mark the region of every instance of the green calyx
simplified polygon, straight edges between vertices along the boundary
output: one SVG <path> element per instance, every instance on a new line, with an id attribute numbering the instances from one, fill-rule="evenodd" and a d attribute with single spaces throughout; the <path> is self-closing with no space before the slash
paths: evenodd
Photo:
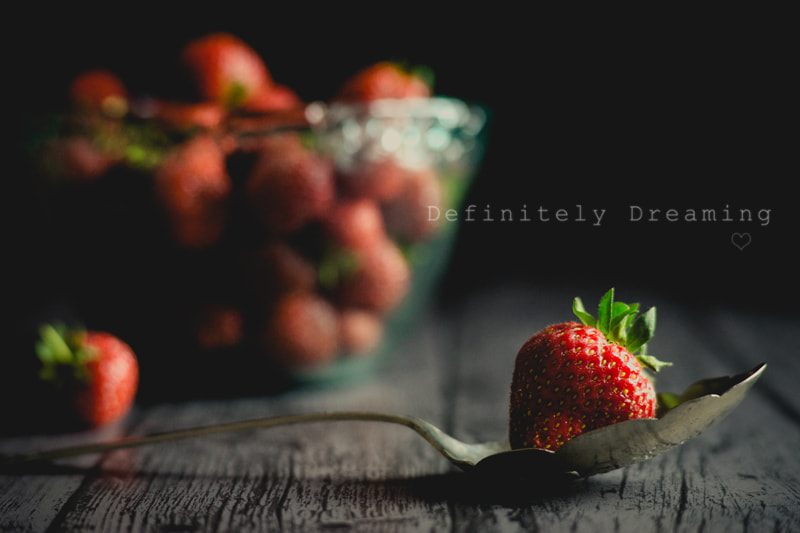
<path id="1" fill-rule="evenodd" d="M 85 381 L 88 376 L 86 369 L 86 363 L 96 357 L 96 352 L 85 345 L 85 330 L 69 330 L 62 324 L 51 325 L 47 323 L 39 328 L 40 337 L 35 346 L 35 351 L 42 364 L 42 367 L 39 374 L 41 379 L 54 382 L 59 386 L 63 386 L 65 382 L 74 380 Z"/>
<path id="2" fill-rule="evenodd" d="M 614 289 L 612 288 L 600 300 L 596 319 L 586 311 L 580 298 L 576 297 L 573 303 L 573 312 L 581 321 L 584 325 L 597 328 L 605 336 L 607 340 L 623 347 L 632 354 L 640 352 L 636 357 L 639 362 L 643 367 L 657 372 L 663 368 L 673 364 L 661 361 L 654 356 L 647 354 L 647 343 L 654 336 L 656 321 L 656 307 L 651 307 L 645 314 L 639 315 L 639 303 L 629 304 L 614 301 Z"/>

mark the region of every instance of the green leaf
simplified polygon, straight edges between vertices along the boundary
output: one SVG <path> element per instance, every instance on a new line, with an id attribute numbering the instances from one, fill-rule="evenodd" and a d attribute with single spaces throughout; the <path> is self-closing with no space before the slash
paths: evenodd
<path id="1" fill-rule="evenodd" d="M 633 304 L 629 305 L 622 302 L 613 302 L 612 311 L 612 318 L 609 327 L 609 332 L 608 337 L 612 342 L 616 342 L 620 344 L 625 345 L 627 341 L 627 334 L 629 321 L 634 318 L 638 311 L 638 304 Z"/>
<path id="2" fill-rule="evenodd" d="M 602 333 L 607 334 L 610 332 L 610 326 L 612 315 L 614 293 L 614 289 L 612 287 L 601 299 L 598 308 L 597 327 Z"/>
<path id="3" fill-rule="evenodd" d="M 328 290 L 335 287 L 343 280 L 354 274 L 359 265 L 359 261 L 357 253 L 348 249 L 338 248 L 329 249 L 317 266 L 317 274 L 319 283 Z"/>
<path id="4" fill-rule="evenodd" d="M 37 355 L 43 363 L 70 363 L 73 358 L 73 354 L 63 335 L 56 326 L 48 325 L 44 325 L 39 328 L 40 338 L 35 347 Z"/>
<path id="5" fill-rule="evenodd" d="M 654 335 L 656 323 L 656 308 L 652 307 L 643 315 L 637 318 L 633 323 L 627 337 L 627 349 L 633 354 L 649 341 Z"/>
<path id="6" fill-rule="evenodd" d="M 435 75 L 434 70 L 430 67 L 426 65 L 416 65 L 409 69 L 409 73 L 414 76 L 422 80 L 428 87 L 432 92 L 435 84 Z"/>
<path id="7" fill-rule="evenodd" d="M 242 83 L 235 81 L 230 86 L 224 95 L 224 105 L 229 109 L 236 109 L 242 105 L 249 95 L 246 87 Z"/>
<path id="8" fill-rule="evenodd" d="M 580 319 L 583 324 L 587 326 L 594 327 L 595 325 L 595 321 L 594 317 L 585 310 L 582 300 L 578 297 L 576 297 L 573 302 L 573 313 Z"/>
<path id="9" fill-rule="evenodd" d="M 672 409 L 682 403 L 682 400 L 680 396 L 673 393 L 664 392 L 657 394 L 657 400 L 660 407 L 666 410 Z"/>

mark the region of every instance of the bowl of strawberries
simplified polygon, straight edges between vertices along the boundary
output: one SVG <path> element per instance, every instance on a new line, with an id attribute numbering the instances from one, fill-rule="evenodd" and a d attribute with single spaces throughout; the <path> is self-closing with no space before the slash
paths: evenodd
<path id="1" fill-rule="evenodd" d="M 60 287 L 81 287 L 70 294 L 83 320 L 125 331 L 129 342 L 138 342 L 144 383 L 148 367 L 161 376 L 190 367 L 195 376 L 208 369 L 209 379 L 220 378 L 220 358 L 261 384 L 266 376 L 281 375 L 296 381 L 319 381 L 356 375 L 382 358 L 430 295 L 446 264 L 457 227 L 441 214 L 460 205 L 480 162 L 486 134 L 486 109 L 458 99 L 434 95 L 423 73 L 388 62 L 375 63 L 343 78 L 339 91 L 324 100 L 305 102 L 289 86 L 275 82 L 258 52 L 233 35 L 217 32 L 188 42 L 177 55 L 196 92 L 183 99 L 163 99 L 153 95 L 133 96 L 113 71 L 96 70 L 79 73 L 68 88 L 69 109 L 60 115 L 52 135 L 42 136 L 33 152 L 37 173 L 43 180 L 53 241 L 61 255 L 88 248 L 83 259 L 58 269 Z"/>

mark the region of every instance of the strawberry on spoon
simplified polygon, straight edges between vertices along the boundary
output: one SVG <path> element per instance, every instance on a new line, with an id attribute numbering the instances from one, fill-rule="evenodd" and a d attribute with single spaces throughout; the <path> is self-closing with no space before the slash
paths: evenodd
<path id="1" fill-rule="evenodd" d="M 509 438 L 512 448 L 537 448 L 556 450 L 567 441 L 584 432 L 625 420 L 656 417 L 657 396 L 643 368 L 656 371 L 668 365 L 645 353 L 647 343 L 654 333 L 656 312 L 654 307 L 637 318 L 639 305 L 614 302 L 614 289 L 610 289 L 600 300 L 597 320 L 586 312 L 579 297 L 574 300 L 573 311 L 582 323 L 570 322 L 550 326 L 530 338 L 522 347 L 517 355 L 511 389 Z M 643 355 L 632 355 L 640 349 Z"/>

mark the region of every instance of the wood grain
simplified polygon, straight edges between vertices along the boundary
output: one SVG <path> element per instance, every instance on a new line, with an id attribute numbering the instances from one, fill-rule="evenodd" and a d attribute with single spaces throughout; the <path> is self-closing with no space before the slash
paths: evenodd
<path id="1" fill-rule="evenodd" d="M 781 318 L 749 311 L 689 307 L 659 295 L 645 295 L 659 306 L 659 328 L 652 349 L 677 364 L 659 376 L 658 387 L 678 392 L 697 378 L 739 373 L 765 360 L 769 365 L 761 382 L 729 417 L 685 445 L 644 463 L 560 486 L 503 486 L 467 475 L 453 467 L 413 431 L 399 426 L 365 422 L 329 422 L 218 435 L 65 460 L 42 467 L 0 472 L 0 531 L 313 531 L 335 529 L 367 531 L 800 531 L 800 468 L 797 458 L 800 430 L 796 382 L 800 367 L 794 343 L 797 317 Z M 571 318 L 563 305 L 576 295 L 557 287 L 506 285 L 476 293 L 455 306 L 431 311 L 395 349 L 386 367 L 373 378 L 343 387 L 298 389 L 283 394 L 225 400 L 199 400 L 141 407 L 126 424 L 104 433 L 0 438 L 0 452 L 23 452 L 123 434 L 138 435 L 228 421 L 323 410 L 366 410 L 417 414 L 467 442 L 504 438 L 507 426 L 508 386 L 516 350 L 531 334 L 550 323 Z"/>

